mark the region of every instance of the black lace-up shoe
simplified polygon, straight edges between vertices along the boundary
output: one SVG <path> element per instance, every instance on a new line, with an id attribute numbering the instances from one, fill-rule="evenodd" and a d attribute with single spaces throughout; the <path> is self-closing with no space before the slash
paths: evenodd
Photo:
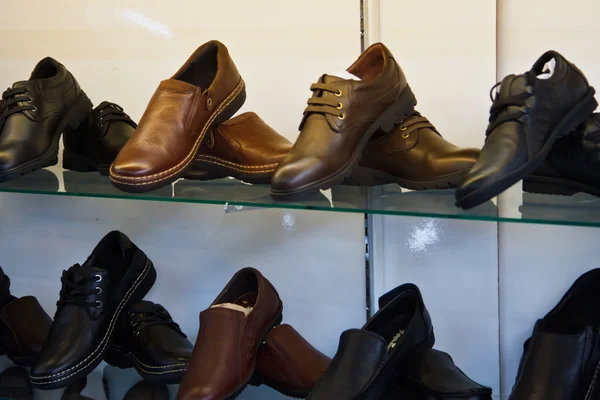
<path id="1" fill-rule="evenodd" d="M 170 315 L 161 305 L 146 301 L 141 301 L 130 305 L 126 313 L 120 318 L 115 339 L 105 358 L 106 362 L 113 366 L 121 368 L 128 368 L 135 367 L 139 374 L 147 381 L 159 384 L 173 384 L 180 383 L 186 371 L 193 349 L 193 345 L 173 320 Z"/>
<path id="2" fill-rule="evenodd" d="M 467 209 L 488 201 L 531 173 L 542 164 L 552 148 L 556 140 L 572 132 L 577 126 L 588 118 L 597 106 L 594 88 L 590 87 L 582 72 L 557 52 L 549 51 L 540 57 L 531 70 L 522 75 L 510 75 L 494 87 L 492 91 L 499 85 L 499 91 L 494 98 L 491 109 L 486 141 L 478 160 L 468 173 L 456 192 L 457 206 Z"/>
<path id="3" fill-rule="evenodd" d="M 156 272 L 151 261 L 122 233 L 113 231 L 103 238 L 83 265 L 76 264 L 67 271 L 63 272 L 60 298 L 52 327 L 37 361 L 30 370 L 30 377 L 34 386 L 40 389 L 52 389 L 68 386 L 85 376 L 95 368 L 103 359 L 112 342 L 117 322 L 129 303 L 140 300 L 151 289 L 156 277 Z"/>
<path id="4" fill-rule="evenodd" d="M 33 71 L 29 80 L 17 82 L 3 93 L 4 109 L 0 117 L 0 182 L 10 180 L 47 166 L 56 165 L 58 158 L 59 140 L 62 133 L 78 127 L 92 109 L 92 104 L 73 76 L 62 64 L 51 58 L 45 58 L 38 63 Z"/>
<path id="5" fill-rule="evenodd" d="M 527 192 L 547 194 L 570 195 L 580 192 L 600 196 L 600 113 L 595 113 L 577 128 L 575 132 L 557 143 L 542 166 L 537 169 L 534 173 L 524 178 L 523 183 L 523 190 Z"/>
<path id="6" fill-rule="evenodd" d="M 79 128 L 73 131 L 64 134 L 63 168 L 81 172 L 97 171 L 102 175 L 108 175 L 109 168 L 119 152 L 135 131 L 137 126 L 118 104 L 103 102 L 97 106 Z"/>

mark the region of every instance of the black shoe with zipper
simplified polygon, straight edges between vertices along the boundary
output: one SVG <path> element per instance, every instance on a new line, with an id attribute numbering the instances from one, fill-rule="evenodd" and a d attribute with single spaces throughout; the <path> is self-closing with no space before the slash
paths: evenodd
<path id="1" fill-rule="evenodd" d="M 107 175 L 110 166 L 120 151 L 135 131 L 137 125 L 123 110 L 119 105 L 104 101 L 91 112 L 86 120 L 75 130 L 65 133 L 64 138 L 63 168 L 80 172 L 98 171 L 102 175 Z"/>
<path id="2" fill-rule="evenodd" d="M 570 135 L 557 143 L 543 164 L 532 174 L 523 179 L 523 190 L 532 193 L 567 195 L 572 195 L 580 192 L 600 196 L 600 113 L 595 113 L 582 124 Z"/>
<path id="3" fill-rule="evenodd" d="M 156 272 L 152 263 L 142 251 L 136 246 L 122 232 L 114 231 L 106 235 L 99 243 L 83 265 L 76 264 L 62 275 L 62 287 L 53 324 L 37 360 L 30 370 L 30 378 L 35 388 L 47 390 L 68 386 L 87 375 L 101 363 L 112 342 L 118 320 L 122 316 L 130 303 L 141 300 L 151 288 L 156 278 Z"/>
<path id="4" fill-rule="evenodd" d="M 178 324 L 174 322 L 167 310 L 159 304 L 148 301 L 140 301 L 130 305 L 119 321 L 115 339 L 105 357 L 105 361 L 110 365 L 121 368 L 136 368 L 137 372 L 147 381 L 159 384 L 175 384 L 180 383 L 185 373 L 193 351 L 193 345 L 181 330 Z"/>
<path id="5" fill-rule="evenodd" d="M 508 400 L 566 400 L 577 399 L 586 400 L 597 399 L 600 394 L 600 385 L 596 382 L 600 369 L 600 290 L 600 269 L 594 269 L 582 275 L 572 286 L 554 309 L 536 323 L 531 337 L 525 342 L 524 349 L 514 387 Z"/>
<path id="6" fill-rule="evenodd" d="M 62 64 L 48 57 L 40 61 L 34 69 L 29 80 L 17 82 L 2 94 L 4 108 L 0 118 L 0 182 L 11 180 L 44 167 L 55 165 L 58 161 L 59 139 L 62 134 L 78 127 L 92 109 L 92 104 L 73 76 Z"/>

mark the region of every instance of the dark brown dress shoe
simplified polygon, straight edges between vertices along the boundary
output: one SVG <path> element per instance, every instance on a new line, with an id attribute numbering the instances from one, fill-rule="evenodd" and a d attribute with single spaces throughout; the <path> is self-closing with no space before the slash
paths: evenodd
<path id="1" fill-rule="evenodd" d="M 6 353 L 9 359 L 19 366 L 31 366 L 35 361 L 47 337 L 53 321 L 43 309 L 36 298 L 32 296 L 17 298 L 11 295 L 9 291 L 10 281 L 0 267 L 0 301 L 8 296 L 8 301 L 0 305 L 0 353 Z"/>
<path id="2" fill-rule="evenodd" d="M 271 331 L 259 353 L 257 363 L 257 371 L 251 383 L 256 386 L 265 384 L 287 396 L 298 398 L 306 398 L 315 385 L 325 372 L 331 360 L 315 348 L 298 333 L 292 326 L 285 324 L 276 327 Z"/>
<path id="3" fill-rule="evenodd" d="M 255 371 L 259 349 L 270 330 L 281 322 L 283 305 L 277 292 L 272 285 L 258 270 L 251 268 L 244 268 L 236 274 L 209 308 L 200 314 L 200 328 L 190 363 L 177 395 L 177 400 L 233 400 L 247 386 Z"/>
<path id="4" fill-rule="evenodd" d="M 278 199 L 284 199 L 308 196 L 339 183 L 346 177 L 351 174 L 358 164 L 361 155 L 371 136 L 377 131 L 389 132 L 399 123 L 413 113 L 416 100 L 407 82 L 405 75 L 389 50 L 380 42 L 368 48 L 344 74 L 345 78 L 323 74 L 311 88 L 313 95 L 308 101 L 300 127 L 300 134 L 292 149 L 281 162 L 276 171 L 271 184 L 271 194 Z"/>
<path id="5" fill-rule="evenodd" d="M 135 132 L 116 158 L 110 169 L 110 179 L 116 187 L 129 192 L 145 192 L 167 185 L 181 177 L 189 165 L 193 160 L 208 132 L 231 117 L 245 102 L 245 85 L 225 46 L 217 41 L 211 41 L 198 48 L 195 52 L 172 78 L 161 82 L 146 109 Z"/>
<path id="6" fill-rule="evenodd" d="M 258 184 L 271 182 L 271 178 L 278 164 L 292 147 L 291 143 L 268 125 L 254 112 L 246 112 L 223 123 L 208 133 L 207 139 L 203 142 L 197 155 L 185 175 L 186 179 L 208 180 L 224 178 L 230 176 L 246 182 Z"/>
<path id="7" fill-rule="evenodd" d="M 467 172 L 472 168 L 479 155 L 479 149 L 471 148 L 460 148 L 445 140 L 428 119 L 416 112 L 387 134 L 381 133 L 373 138 L 365 148 L 359 166 L 351 177 L 344 182 L 346 184 L 364 186 L 371 186 L 394 183 L 408 189 L 418 190 L 454 188 L 458 186 Z"/>

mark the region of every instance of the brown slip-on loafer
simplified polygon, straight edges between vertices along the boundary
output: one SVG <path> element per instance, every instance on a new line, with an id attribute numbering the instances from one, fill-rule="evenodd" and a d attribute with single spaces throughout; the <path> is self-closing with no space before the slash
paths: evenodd
<path id="1" fill-rule="evenodd" d="M 271 195 L 277 199 L 285 199 L 306 197 L 339 183 L 352 172 L 357 165 L 364 148 L 373 134 L 377 131 L 389 132 L 413 112 L 416 101 L 403 72 L 391 53 L 383 44 L 377 43 L 368 48 L 348 70 L 341 75 L 351 79 L 328 75 L 322 75 L 317 82 L 310 87 L 314 94 L 308 101 L 300 127 L 300 134 L 293 147 L 280 163 L 271 181 Z"/>
<path id="2" fill-rule="evenodd" d="M 245 85 L 225 46 L 217 41 L 210 41 L 197 49 L 188 60 L 171 79 L 162 81 L 150 101 L 141 119 L 135 132 L 117 156 L 109 171 L 111 182 L 120 189 L 129 192 L 145 192 L 167 185 L 181 177 L 194 158 L 208 132 L 231 117 L 245 102 Z"/>
<path id="3" fill-rule="evenodd" d="M 229 176 L 245 182 L 258 184 L 271 182 L 271 178 L 278 164 L 292 147 L 291 143 L 268 125 L 255 112 L 246 112 L 223 123 L 208 133 L 207 139 L 203 142 L 196 157 L 185 174 L 185 179 L 208 180 L 224 178 Z"/>
<path id="4" fill-rule="evenodd" d="M 454 188 L 460 184 L 463 178 L 477 160 L 480 150 L 473 148 L 460 148 L 445 140 L 428 119 L 416 112 L 387 134 L 379 132 L 374 136 L 364 150 L 359 166 L 350 177 L 344 183 L 349 185 L 368 186 L 396 183 L 405 188 L 415 190 L 441 189 Z"/>
<path id="5" fill-rule="evenodd" d="M 233 400 L 247 386 L 255 371 L 259 349 L 270 330 L 281 322 L 283 305 L 277 292 L 269 281 L 255 268 L 244 268 L 235 274 L 222 292 L 208 309 L 200 313 L 200 328 L 191 359 L 176 398 L 180 400 Z"/>
<path id="6" fill-rule="evenodd" d="M 325 372 L 331 360 L 315 348 L 307 341 L 290 325 L 284 324 L 272 329 L 258 355 L 257 370 L 250 384 L 257 386 L 264 384 L 287 396 L 298 398 L 306 398 L 315 385 Z"/>

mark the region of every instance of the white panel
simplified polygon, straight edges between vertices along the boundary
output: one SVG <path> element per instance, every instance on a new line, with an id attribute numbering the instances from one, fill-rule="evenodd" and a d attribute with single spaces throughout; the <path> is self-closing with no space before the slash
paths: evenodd
<path id="1" fill-rule="evenodd" d="M 558 301 L 567 289 L 580 274 L 597 266 L 598 230 L 589 228 L 557 227 L 511 224 L 501 224 L 499 233 L 500 249 L 500 306 L 502 389 L 503 398 L 507 398 L 514 382 L 524 342 L 531 333 L 536 320 L 543 317 Z M 600 55 L 591 39 L 600 36 L 600 27 L 597 22 L 597 16 L 600 11 L 600 3 L 593 0 L 575 0 L 568 3 L 558 0 L 498 0 L 498 80 L 511 73 L 522 73 L 528 70 L 541 54 L 550 49 L 558 51 L 582 70 L 592 85 L 598 88 L 600 84 Z M 516 210 L 519 205 L 501 196 L 499 203 L 501 214 L 509 216 L 511 210 Z M 520 182 L 511 190 L 520 192 Z"/>
<path id="2" fill-rule="evenodd" d="M 285 303 L 284 321 L 294 324 L 314 345 L 331 355 L 336 351 L 340 331 L 365 323 L 364 231 L 362 215 L 278 210 L 253 210 L 224 215 L 222 206 L 209 206 L 21 195 L 1 195 L 0 204 L 2 219 L 1 263 L 10 274 L 16 294 L 34 293 L 51 312 L 58 297 L 60 271 L 85 258 L 102 235 L 113 229 L 122 229 L 152 257 L 158 267 L 159 279 L 149 298 L 165 305 L 193 340 L 198 328 L 198 312 L 208 305 L 235 271 L 251 264 L 261 269 L 279 290 Z M 2 44 L 0 74 L 6 86 L 28 77 L 36 62 L 48 54 L 64 63 L 96 105 L 105 99 L 122 105 L 135 120 L 139 118 L 160 80 L 169 78 L 199 45 L 214 38 L 225 43 L 247 84 L 248 99 L 242 111 L 254 110 L 278 131 L 293 140 L 313 83 L 321 74 L 347 68 L 360 53 L 359 1 L 333 0 L 325 2 L 314 0 L 291 3 L 268 0 L 231 0 L 215 2 L 188 0 L 167 1 L 117 0 L 60 1 L 32 0 L 25 4 L 0 4 Z M 139 377 L 132 373 L 108 369 L 112 399 L 118 399 Z M 269 388 L 248 388 L 239 399 L 278 399 L 284 397 Z M 101 368 L 91 374 L 85 395 L 102 400 Z M 59 398 L 60 392 L 37 394 L 37 398 Z M 59 177 L 63 186 L 61 168 L 55 168 Z"/>

